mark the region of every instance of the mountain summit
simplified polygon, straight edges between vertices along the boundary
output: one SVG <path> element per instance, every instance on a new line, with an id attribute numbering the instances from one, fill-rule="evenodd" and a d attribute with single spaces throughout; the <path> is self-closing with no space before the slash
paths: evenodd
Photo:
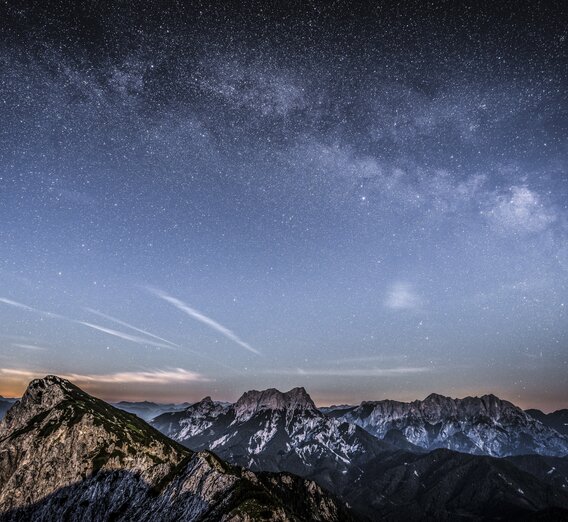
<path id="1" fill-rule="evenodd" d="M 236 403 L 235 408 L 236 419 L 240 422 L 245 422 L 254 415 L 262 411 L 268 410 L 277 411 L 288 410 L 292 411 L 297 410 L 316 410 L 316 406 L 309 395 L 303 387 L 296 387 L 287 392 L 282 392 L 273 388 L 261 391 L 253 390 L 244 393 Z"/>
<path id="2" fill-rule="evenodd" d="M 53 375 L 49 375 L 44 378 L 31 381 L 22 397 L 14 408 L 6 414 L 0 427 L 0 440 L 7 433 L 18 429 L 26 425 L 32 418 L 40 413 L 51 409 L 66 400 L 70 400 L 85 399 L 87 395 L 78 388 L 68 381 Z"/>

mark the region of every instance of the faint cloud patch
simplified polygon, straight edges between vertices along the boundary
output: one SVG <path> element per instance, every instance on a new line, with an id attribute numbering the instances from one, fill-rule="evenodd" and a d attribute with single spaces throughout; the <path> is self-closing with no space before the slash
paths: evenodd
<path id="1" fill-rule="evenodd" d="M 49 349 L 47 348 L 39 345 L 24 343 L 13 343 L 12 346 L 16 348 L 21 349 L 33 351 L 46 351 Z"/>
<path id="2" fill-rule="evenodd" d="M 421 308 L 423 301 L 421 297 L 416 293 L 413 287 L 410 283 L 402 282 L 397 282 L 392 285 L 388 291 L 386 297 L 384 304 L 386 307 L 395 310 L 409 310 Z"/>
<path id="3" fill-rule="evenodd" d="M 170 384 L 175 382 L 182 383 L 201 381 L 208 381 L 210 380 L 199 373 L 179 368 L 173 369 L 148 371 L 126 372 L 121 372 L 105 374 L 70 374 L 63 377 L 78 383 L 87 383 L 91 382 L 98 383 L 116 383 L 133 384 L 140 383 L 152 385 L 153 384 Z"/>

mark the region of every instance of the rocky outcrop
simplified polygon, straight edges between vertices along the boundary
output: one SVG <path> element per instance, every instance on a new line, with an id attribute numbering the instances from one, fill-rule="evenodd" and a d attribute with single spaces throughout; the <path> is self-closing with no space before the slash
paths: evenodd
<path id="1" fill-rule="evenodd" d="M 134 415 L 124 412 L 88 395 L 67 381 L 49 375 L 44 379 L 33 381 L 24 395 L 0 424 L 0 520 L 145 520 L 149 521 L 192 520 L 238 521 L 271 520 L 277 521 L 310 520 L 333 521 L 350 520 L 350 516 L 341 505 L 314 483 L 289 475 L 256 474 L 242 468 L 229 465 L 208 451 L 193 452 L 169 439 Z"/>
<path id="2" fill-rule="evenodd" d="M 316 408 L 311 398 L 303 387 L 299 387 L 283 393 L 278 390 L 273 388 L 261 391 L 254 390 L 244 393 L 234 406 L 235 418 L 236 422 L 245 422 L 254 415 L 264 411 L 292 411 L 315 410 Z"/>

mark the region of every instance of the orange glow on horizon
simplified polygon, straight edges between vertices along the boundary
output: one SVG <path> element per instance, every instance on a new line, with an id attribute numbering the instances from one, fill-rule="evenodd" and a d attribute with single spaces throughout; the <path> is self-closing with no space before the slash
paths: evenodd
<path id="1" fill-rule="evenodd" d="M 191 390 L 183 391 L 174 389 L 170 386 L 135 385 L 115 383 L 117 384 L 91 382 L 87 383 L 77 383 L 82 389 L 96 397 L 109 402 L 129 401 L 136 402 L 146 401 L 168 403 L 197 402 L 207 395 L 211 395 L 208 391 L 207 383 L 200 383 Z M 551 412 L 568 407 L 564 398 L 548 400 L 541 397 L 529 398 L 512 398 L 501 390 L 476 391 L 465 388 L 461 390 L 454 390 L 449 393 L 435 392 L 454 398 L 463 398 L 469 396 L 479 396 L 492 393 L 501 399 L 506 400 L 523 409 L 535 408 L 545 412 Z M 306 389 L 318 407 L 346 404 L 358 405 L 363 401 L 394 400 L 402 402 L 411 402 L 415 400 L 423 400 L 429 393 L 423 395 L 397 392 L 387 396 L 355 396 L 312 391 Z M 0 395 L 7 398 L 16 398 L 22 396 L 30 381 L 20 376 L 11 376 L 0 381 Z M 241 394 L 233 396 L 218 396 L 213 399 L 235 402 Z"/>

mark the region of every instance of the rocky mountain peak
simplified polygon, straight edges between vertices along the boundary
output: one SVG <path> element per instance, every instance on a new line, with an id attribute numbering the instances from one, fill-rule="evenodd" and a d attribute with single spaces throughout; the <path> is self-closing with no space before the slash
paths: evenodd
<path id="1" fill-rule="evenodd" d="M 480 398 L 483 403 L 489 407 L 496 407 L 500 408 L 509 407 L 515 407 L 507 401 L 501 399 L 493 394 L 486 394 Z"/>
<path id="2" fill-rule="evenodd" d="M 67 380 L 57 376 L 53 375 L 48 375 L 41 379 L 36 379 L 31 381 L 28 386 L 26 393 L 30 392 L 34 390 L 60 390 L 70 392 L 76 390 L 76 387 Z"/>
<path id="3" fill-rule="evenodd" d="M 421 412 L 428 418 L 437 419 L 457 414 L 456 413 L 458 408 L 458 401 L 446 396 L 441 395 L 436 393 L 432 393 L 425 398 L 422 402 L 418 401 L 416 405 Z"/>
<path id="4" fill-rule="evenodd" d="M 32 404 L 38 408 L 45 409 L 49 409 L 66 399 L 84 394 L 79 389 L 70 382 L 64 379 L 51 375 L 49 375 L 44 378 L 31 381 L 21 399 L 21 409 Z"/>
<path id="5" fill-rule="evenodd" d="M 57 376 L 49 375 L 44 378 L 31 381 L 22 397 L 11 409 L 6 415 L 0 425 L 0 438 L 12 431 L 16 430 L 25 425 L 35 416 L 56 406 L 65 400 L 77 395 L 84 394 L 79 389 L 68 381 Z"/>
<path id="6" fill-rule="evenodd" d="M 476 412 L 496 420 L 500 419 L 503 415 L 519 417 L 519 418 L 527 416 L 521 409 L 511 403 L 492 394 L 487 394 L 480 397 L 469 397 L 456 401 L 461 409 L 467 414 L 469 415 Z"/>
<path id="7" fill-rule="evenodd" d="M 424 402 L 435 403 L 441 403 L 453 400 L 450 397 L 444 396 L 440 394 L 434 393 L 430 393 L 424 400 Z"/>
<path id="8" fill-rule="evenodd" d="M 209 395 L 199 401 L 185 408 L 185 411 L 190 412 L 199 412 L 204 414 L 208 414 L 217 410 L 222 410 L 223 408 L 213 400 Z"/>
<path id="9" fill-rule="evenodd" d="M 234 406 L 237 419 L 241 421 L 246 420 L 259 411 L 268 410 L 316 410 L 316 406 L 309 395 L 303 387 L 296 387 L 285 393 L 273 388 L 261 391 L 253 390 L 244 393 Z"/>
<path id="10" fill-rule="evenodd" d="M 316 407 L 312 400 L 310 396 L 307 392 L 304 387 L 296 387 L 285 393 L 287 396 L 296 398 L 297 402 L 303 402 L 311 407 Z"/>

